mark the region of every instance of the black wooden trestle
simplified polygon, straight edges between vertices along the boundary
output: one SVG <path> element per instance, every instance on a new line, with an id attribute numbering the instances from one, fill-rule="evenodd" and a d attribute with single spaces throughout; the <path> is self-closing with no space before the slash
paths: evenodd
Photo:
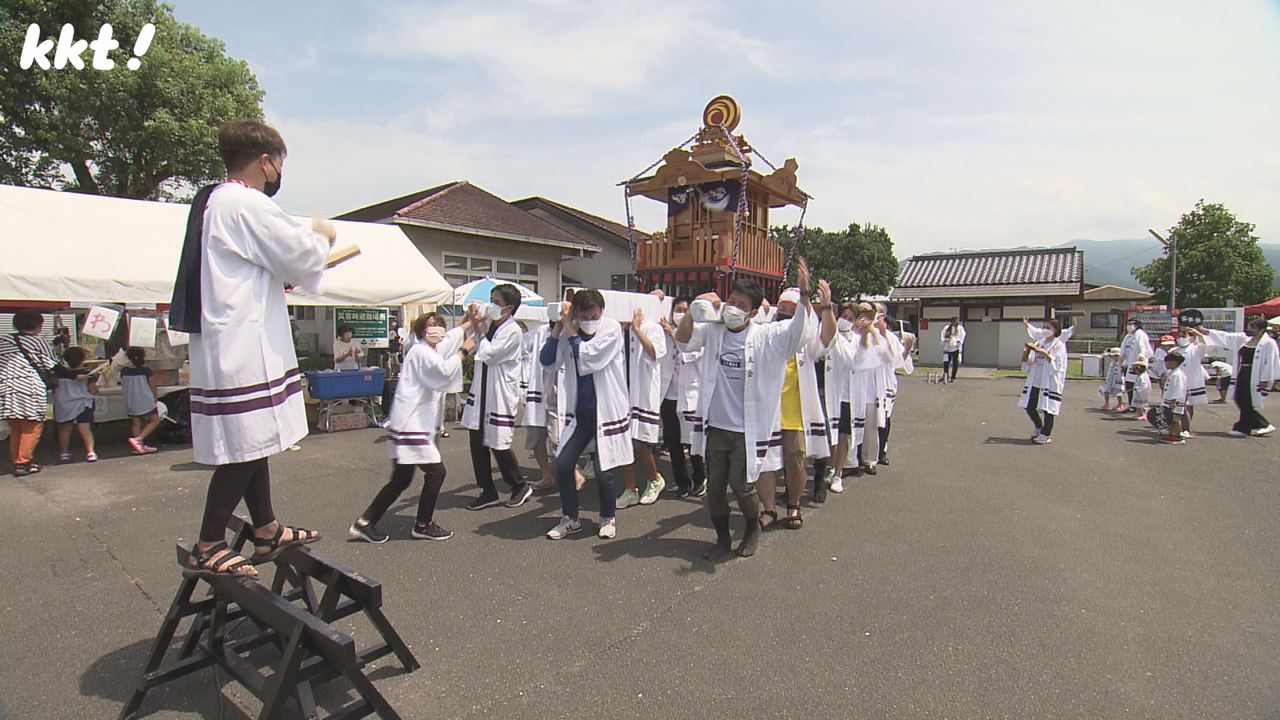
<path id="1" fill-rule="evenodd" d="M 118 716 L 123 720 L 135 718 L 149 689 L 211 666 L 219 666 L 263 703 L 259 718 L 274 720 L 287 717 L 316 718 L 313 688 L 342 676 L 348 680 L 360 696 L 327 717 L 339 720 L 362 718 L 374 713 L 384 720 L 401 719 L 363 671 L 375 659 L 394 654 L 405 672 L 412 672 L 421 666 L 382 611 L 382 585 L 303 546 L 287 548 L 274 560 L 275 572 L 269 588 L 250 578 L 220 576 L 206 579 L 184 577 L 160 628 L 138 685 Z M 333 622 L 362 612 L 377 631 L 382 641 L 361 649 L 353 638 L 332 627 Z M 252 650 L 270 646 L 279 654 L 268 675 L 245 656 Z M 240 553 L 251 536 L 251 526 L 241 518 L 233 517 L 230 527 L 235 536 L 231 548 Z M 182 644 L 172 653 L 170 647 L 182 621 L 190 616 L 192 620 Z M 228 627 L 244 619 L 256 632 L 231 639 Z M 179 542 L 177 552 L 179 565 L 188 566 L 192 545 Z M 207 596 L 192 599 L 201 582 L 210 587 Z"/>

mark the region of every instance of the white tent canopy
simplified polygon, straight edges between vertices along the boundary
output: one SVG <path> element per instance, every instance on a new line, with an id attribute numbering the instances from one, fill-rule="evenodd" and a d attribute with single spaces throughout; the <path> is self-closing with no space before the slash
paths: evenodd
<path id="1" fill-rule="evenodd" d="M 75 307 L 104 302 L 135 305 L 169 304 L 183 243 L 189 206 L 0 185 L 0 301 L 33 301 L 67 303 Z M 326 272 L 322 296 L 314 296 L 296 289 L 289 294 L 290 305 L 393 306 L 409 303 L 447 303 L 452 295 L 451 287 L 397 226 L 391 225 L 335 221 L 338 237 L 336 247 L 359 245 L 362 254 Z"/>

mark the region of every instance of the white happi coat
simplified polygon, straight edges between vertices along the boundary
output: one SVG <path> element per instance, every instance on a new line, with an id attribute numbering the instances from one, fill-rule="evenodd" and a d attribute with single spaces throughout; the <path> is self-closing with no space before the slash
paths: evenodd
<path id="1" fill-rule="evenodd" d="M 1206 386 L 1207 380 L 1202 363 L 1207 346 L 1202 343 L 1193 341 L 1187 347 L 1178 347 L 1177 352 L 1183 355 L 1185 359 L 1181 367 L 1186 379 L 1186 405 L 1192 406 L 1209 404 Z"/>
<path id="2" fill-rule="evenodd" d="M 483 420 L 483 441 L 485 447 L 501 450 L 510 449 L 513 440 L 519 394 L 523 332 L 515 320 L 508 318 L 497 330 L 492 339 L 480 338 L 476 350 L 472 384 L 463 413 L 462 424 L 470 430 L 481 430 L 480 405 L 481 399 L 476 387 L 482 376 L 481 363 L 488 366 L 484 400 L 486 416 Z"/>
<path id="3" fill-rule="evenodd" d="M 884 386 L 883 406 L 885 418 L 891 417 L 894 409 L 899 384 L 897 377 L 896 370 L 900 368 L 904 370 L 906 374 L 912 374 L 914 370 L 914 361 L 906 351 L 905 346 L 895 334 L 890 332 L 883 336 L 888 343 L 887 352 L 888 356 L 879 368 L 880 378 L 879 383 Z"/>
<path id="4" fill-rule="evenodd" d="M 388 454 L 395 463 L 403 465 L 437 464 L 442 461 L 436 441 L 440 425 L 441 397 L 461 372 L 461 360 L 457 353 L 464 339 L 463 331 L 455 327 L 433 348 L 425 341 L 414 342 L 404 356 L 387 425 L 388 437 Z"/>
<path id="5" fill-rule="evenodd" d="M 775 430 L 779 422 L 781 392 L 787 360 L 799 351 L 806 338 L 810 312 L 798 312 L 793 319 L 765 324 L 749 322 L 743 332 L 747 333 L 744 343 L 745 364 L 743 421 L 747 463 L 747 483 L 755 483 L 762 471 L 780 469 L 782 465 L 781 432 Z M 727 328 L 723 323 L 695 323 L 692 337 L 681 349 L 688 352 L 703 350 L 703 372 L 699 392 L 697 414 L 694 418 L 692 454 L 705 457 L 710 406 L 718 381 L 719 372 L 718 357 Z"/>
<path id="6" fill-rule="evenodd" d="M 962 324 L 957 325 L 952 332 L 951 336 L 948 340 L 947 332 L 951 327 L 949 323 L 943 329 L 940 336 L 942 345 L 943 353 L 956 352 L 959 360 L 963 362 L 963 347 L 967 336 L 967 332 Z"/>
<path id="7" fill-rule="evenodd" d="M 251 461 L 282 452 L 307 434 L 307 423 L 284 288 L 286 281 L 318 295 L 330 245 L 326 238 L 299 224 L 262 192 L 230 181 L 215 188 L 209 198 L 202 229 L 201 300 L 201 333 L 190 336 L 190 402 L 194 459 L 201 464 L 220 465 Z"/>
<path id="8" fill-rule="evenodd" d="M 630 339 L 630 374 L 629 393 L 631 422 L 629 431 L 633 440 L 651 444 L 658 443 L 661 435 L 661 419 L 660 410 L 665 388 L 662 382 L 662 361 L 668 353 L 665 331 L 658 322 L 644 321 L 638 331 L 643 332 L 654 346 L 656 357 L 651 359 L 636 335 L 637 329 L 633 326 L 630 331 L 633 335 Z"/>
<path id="9" fill-rule="evenodd" d="M 620 324 L 615 320 L 604 316 L 596 335 L 579 343 L 576 363 L 569 338 L 563 336 L 559 339 L 555 363 L 550 369 L 564 369 L 564 401 L 566 426 L 560 435 L 557 456 L 576 429 L 577 384 L 579 376 L 592 376 L 596 399 L 596 444 L 601 469 L 606 470 L 631 464 L 634 460 L 633 449 L 630 434 L 630 405 L 625 379 L 625 360 L 623 354 L 623 332 Z"/>
<path id="10" fill-rule="evenodd" d="M 1256 348 L 1251 371 L 1251 390 L 1253 408 L 1262 409 L 1274 382 L 1280 379 L 1280 355 L 1275 340 L 1264 333 Z M 1240 379 L 1240 360 L 1239 351 L 1252 337 L 1244 333 L 1231 333 L 1214 330 L 1210 330 L 1206 333 L 1208 342 L 1213 345 L 1230 351 L 1234 378 Z"/>
<path id="11" fill-rule="evenodd" d="M 1126 334 L 1121 343 L 1122 363 L 1126 370 L 1135 363 L 1140 356 L 1149 360 L 1153 357 L 1153 349 L 1148 335 L 1143 329 L 1139 328 L 1132 333 Z M 1133 382 L 1127 376 L 1126 382 Z"/>
<path id="12" fill-rule="evenodd" d="M 671 351 L 664 360 L 668 362 L 671 369 L 669 383 L 677 389 L 676 409 L 680 420 L 681 436 L 681 444 L 692 444 L 692 432 L 698 412 L 698 400 L 702 366 L 703 350 L 688 352 L 681 350 L 672 337 L 667 339 L 672 344 Z"/>
<path id="13" fill-rule="evenodd" d="M 533 337 L 533 349 L 526 357 L 525 373 L 528 380 L 524 400 L 522 427 L 545 427 L 558 430 L 550 427 L 551 422 L 561 423 L 565 413 L 564 367 L 553 370 L 545 368 L 540 361 L 541 349 L 550 335 L 551 328 L 545 323 L 525 334 Z M 549 407 L 547 401 L 547 392 L 555 389 L 555 407 Z"/>
<path id="14" fill-rule="evenodd" d="M 1022 368 L 1028 375 L 1018 405 L 1024 409 L 1028 407 L 1031 388 L 1035 387 L 1040 388 L 1039 398 L 1036 409 L 1056 415 L 1060 413 L 1067 368 L 1067 355 L 1066 342 L 1060 337 L 1051 336 L 1047 338 L 1042 337 L 1036 341 L 1036 345 L 1049 351 L 1050 359 L 1033 352 Z"/>
<path id="15" fill-rule="evenodd" d="M 884 404 L 878 401 L 877 376 L 881 365 L 890 362 L 888 343 L 876 333 L 863 348 L 862 334 L 851 330 L 847 335 L 837 332 L 828 351 L 826 392 L 830 434 L 832 438 L 839 438 L 838 426 L 841 413 L 841 403 L 849 403 L 851 412 L 852 447 L 861 446 L 869 419 L 873 427 L 882 427 L 884 423 Z M 875 404 L 875 416 L 867 419 L 866 407 Z"/>
<path id="16" fill-rule="evenodd" d="M 820 323 L 816 314 L 811 312 L 804 343 L 795 355 L 800 396 L 801 414 L 804 429 L 802 436 L 805 443 L 805 456 L 809 458 L 826 458 L 830 456 L 831 439 L 828 435 L 827 423 L 818 389 L 816 362 L 828 354 L 828 349 L 823 346 L 819 337 Z M 775 430 L 781 437 L 781 405 L 779 405 L 778 420 Z"/>

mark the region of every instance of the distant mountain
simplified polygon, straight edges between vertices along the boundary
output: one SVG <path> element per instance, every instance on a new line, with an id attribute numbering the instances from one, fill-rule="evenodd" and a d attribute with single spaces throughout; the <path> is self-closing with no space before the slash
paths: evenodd
<path id="1" fill-rule="evenodd" d="M 1085 273 L 1085 282 L 1097 285 L 1109 284 L 1138 289 L 1145 289 L 1130 273 L 1131 268 L 1143 266 L 1162 254 L 1162 248 L 1154 238 L 1105 241 L 1075 240 L 1057 247 L 1073 246 L 1084 251 Z M 1275 287 L 1280 287 L 1280 244 L 1260 244 L 1268 263 L 1276 270 Z"/>

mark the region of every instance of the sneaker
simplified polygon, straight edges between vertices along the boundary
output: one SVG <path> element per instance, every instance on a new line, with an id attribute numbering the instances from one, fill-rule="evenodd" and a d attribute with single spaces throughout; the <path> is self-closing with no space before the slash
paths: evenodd
<path id="1" fill-rule="evenodd" d="M 86 455 L 86 462 L 92 463 L 98 461 L 98 455 L 94 452 L 88 452 Z"/>
<path id="2" fill-rule="evenodd" d="M 616 518 L 601 518 L 598 536 L 601 539 L 612 539 L 616 537 Z"/>
<path id="3" fill-rule="evenodd" d="M 1034 443 L 1043 445 L 1052 443 L 1051 438 L 1042 434 L 1039 434 L 1032 439 Z"/>
<path id="4" fill-rule="evenodd" d="M 616 509 L 624 509 L 629 507 L 638 505 L 640 503 L 640 499 L 637 493 L 632 490 L 626 490 L 616 499 Z"/>
<path id="5" fill-rule="evenodd" d="M 1185 440 L 1178 436 L 1168 435 L 1164 435 L 1158 439 L 1160 443 L 1167 444 L 1185 444 Z"/>
<path id="6" fill-rule="evenodd" d="M 864 474 L 873 476 L 877 474 L 877 471 L 874 465 L 867 465 L 862 468 Z"/>
<path id="7" fill-rule="evenodd" d="M 478 511 L 484 509 L 501 505 L 503 502 L 498 495 L 487 495 L 483 494 L 474 500 L 465 507 L 469 510 Z"/>
<path id="8" fill-rule="evenodd" d="M 1275 432 L 1276 429 L 1274 425 L 1269 425 L 1264 428 L 1251 430 L 1250 434 L 1254 436 L 1265 436 Z"/>
<path id="9" fill-rule="evenodd" d="M 648 484 L 639 499 L 639 504 L 644 505 L 650 505 L 655 502 L 666 485 L 665 481 L 661 475 L 657 474 L 654 480 Z"/>
<path id="10" fill-rule="evenodd" d="M 692 488 L 675 487 L 675 497 L 680 498 L 689 498 L 692 494 Z"/>
<path id="11" fill-rule="evenodd" d="M 513 489 L 510 499 L 505 503 L 506 507 L 515 508 L 524 504 L 533 495 L 533 488 L 526 482 L 522 482 Z"/>
<path id="12" fill-rule="evenodd" d="M 71 453 L 67 452 L 65 453 L 60 453 L 58 458 L 59 462 L 67 463 L 72 461 L 72 457 Z"/>
<path id="13" fill-rule="evenodd" d="M 387 542 L 389 537 L 377 529 L 375 525 L 356 522 L 351 525 L 348 531 L 349 538 L 375 544 L 382 544 Z"/>
<path id="14" fill-rule="evenodd" d="M 581 521 L 564 516 L 556 526 L 546 534 L 548 538 L 554 540 L 562 539 L 568 535 L 580 532 L 582 528 Z"/>
<path id="15" fill-rule="evenodd" d="M 1184 430 L 1180 432 L 1180 437 L 1184 439 L 1189 439 L 1194 438 L 1193 432 Z"/>
<path id="16" fill-rule="evenodd" d="M 1230 429 L 1227 434 L 1234 437 L 1245 437 L 1248 435 L 1240 430 Z"/>
<path id="17" fill-rule="evenodd" d="M 831 492 L 840 493 L 844 492 L 843 478 L 839 476 L 833 476 L 829 488 Z"/>
<path id="18" fill-rule="evenodd" d="M 707 485 L 705 479 L 703 481 L 696 483 L 690 491 L 688 496 L 696 498 L 701 498 L 705 496 L 707 492 Z"/>
<path id="19" fill-rule="evenodd" d="M 410 534 L 413 539 L 440 540 L 446 540 L 452 537 L 453 533 L 441 527 L 432 521 L 425 528 L 421 529 L 415 524 Z"/>

